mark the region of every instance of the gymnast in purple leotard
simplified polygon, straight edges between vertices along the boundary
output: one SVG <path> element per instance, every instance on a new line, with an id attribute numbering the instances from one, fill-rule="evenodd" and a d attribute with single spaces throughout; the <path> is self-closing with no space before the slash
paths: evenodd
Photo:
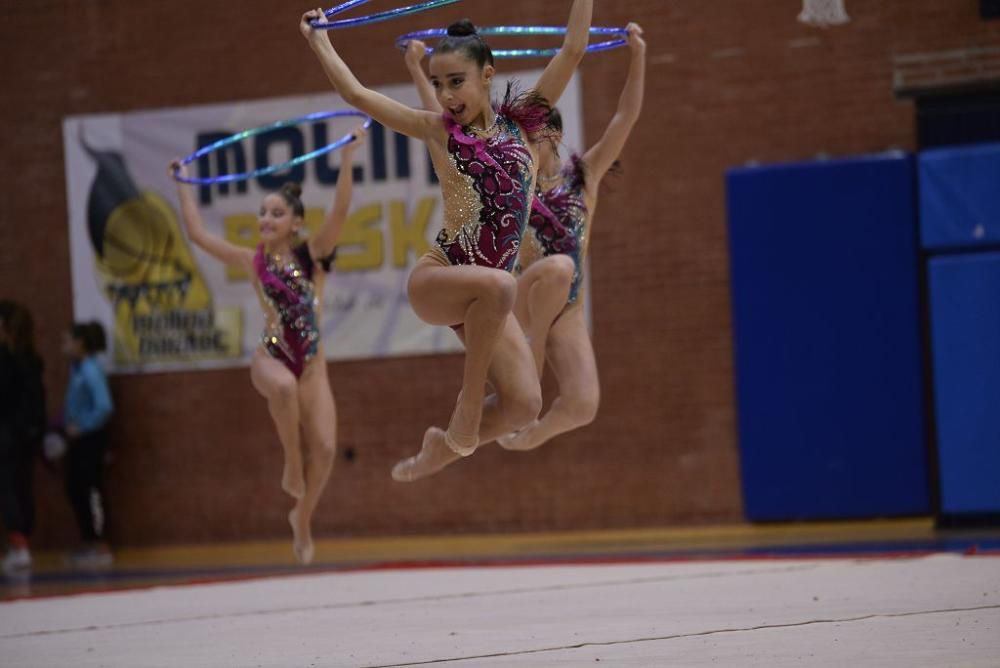
<path id="1" fill-rule="evenodd" d="M 297 500 L 288 518 L 293 531 L 293 550 L 302 564 L 312 561 L 311 519 L 331 471 L 336 447 L 336 411 L 319 330 L 323 286 L 333 260 L 337 239 L 349 210 L 353 186 L 353 157 L 359 140 L 344 146 L 334 202 L 318 232 L 305 241 L 301 239 L 305 213 L 298 184 L 289 184 L 263 198 L 258 220 L 261 242 L 255 250 L 234 245 L 206 231 L 190 186 L 177 182 L 183 222 L 192 242 L 223 263 L 245 269 L 252 277 L 265 317 L 265 328 L 251 362 L 251 382 L 266 401 L 284 451 L 283 489 Z M 184 176 L 184 170 L 176 160 L 169 169 Z M 363 128 L 354 130 L 356 140 L 364 138 Z"/>
<path id="2" fill-rule="evenodd" d="M 455 167 L 440 180 L 444 200 L 459 203 L 447 210 L 443 226 L 436 239 L 435 251 L 441 253 L 449 265 L 471 265 L 513 271 L 530 212 L 535 169 L 533 156 L 528 144 L 547 128 L 547 119 L 550 109 L 546 103 L 528 94 L 515 98 L 509 86 L 504 102 L 496 107 L 493 133 L 484 137 L 462 126 L 447 114 L 441 116 L 448 133 L 447 147 L 449 162 Z"/>
<path id="3" fill-rule="evenodd" d="M 567 308 L 577 302 L 579 291 L 583 276 L 583 260 L 585 256 L 587 237 L 586 232 L 589 210 L 587 199 L 586 167 L 582 158 L 575 154 L 556 173 L 539 182 L 533 199 L 528 231 L 523 242 L 518 263 L 517 274 L 521 275 L 529 267 L 541 259 L 556 256 L 563 256 L 572 261 L 573 267 L 566 304 Z M 551 117 L 561 136 L 562 121 L 558 110 L 553 109 Z"/>
<path id="4" fill-rule="evenodd" d="M 318 352 L 320 341 L 318 322 L 320 301 L 314 279 L 316 263 L 313 259 L 308 242 L 300 242 L 286 258 L 270 253 L 260 244 L 254 257 L 254 265 L 260 297 L 266 310 L 268 322 L 261 338 L 263 349 L 273 358 L 283 363 L 296 378 L 300 378 L 309 362 Z M 328 256 L 318 260 L 324 275 L 330 271 L 336 252 L 335 248 Z"/>
<path id="5" fill-rule="evenodd" d="M 456 326 L 466 350 L 463 383 L 446 430 L 434 426 L 426 430 L 419 454 L 399 462 L 393 469 L 394 480 L 411 481 L 431 474 L 500 435 L 522 427 L 535 418 L 541 406 L 541 391 L 528 346 L 512 312 L 517 282 L 511 274 L 530 210 L 539 147 L 543 140 L 548 107 L 559 99 L 586 50 L 594 0 L 573 0 L 564 41 L 532 90 L 523 95 L 508 95 L 500 105 L 492 105 L 492 81 L 496 71 L 491 50 L 469 20 L 453 23 L 431 57 L 428 69 L 439 111 L 416 110 L 362 86 L 332 45 L 330 31 L 312 29 L 311 21 L 326 22 L 321 9 L 304 13 L 300 28 L 337 92 L 349 103 L 393 130 L 425 142 L 442 188 L 444 226 L 434 248 L 416 263 L 408 283 L 408 297 L 417 316 L 431 325 Z M 496 394 L 486 397 L 488 380 Z"/>
<path id="6" fill-rule="evenodd" d="M 599 384 L 595 359 L 582 307 L 581 282 L 600 182 L 616 161 L 639 115 L 643 97 L 645 65 L 645 44 L 640 27 L 633 23 L 626 27 L 631 55 L 629 72 L 616 113 L 601 139 L 581 157 L 574 156 L 562 164 L 558 154 L 562 123 L 557 111 L 550 119 L 558 131 L 541 149 L 537 193 L 519 260 L 518 296 L 514 312 L 525 331 L 540 376 L 546 361 L 552 369 L 559 385 L 559 394 L 545 414 L 522 429 L 497 439 L 501 446 L 513 450 L 531 450 L 557 435 L 588 424 L 595 418 L 599 401 Z"/>

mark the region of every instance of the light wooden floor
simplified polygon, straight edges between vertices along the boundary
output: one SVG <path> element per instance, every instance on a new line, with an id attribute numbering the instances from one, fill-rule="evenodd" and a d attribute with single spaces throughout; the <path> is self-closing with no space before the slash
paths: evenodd
<path id="1" fill-rule="evenodd" d="M 227 668 L 460 666 L 509 667 L 586 666 L 805 666 L 902 668 L 1000 666 L 1000 557 L 939 553 L 931 556 L 809 559 L 800 558 L 545 565 L 317 572 L 252 580 L 24 600 L 0 604 L 0 665 L 22 668 Z"/>

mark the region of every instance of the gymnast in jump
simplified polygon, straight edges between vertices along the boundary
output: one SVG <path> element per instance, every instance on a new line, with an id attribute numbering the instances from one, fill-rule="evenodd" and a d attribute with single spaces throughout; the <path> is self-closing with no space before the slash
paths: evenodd
<path id="1" fill-rule="evenodd" d="M 550 122 L 553 132 L 539 148 L 539 170 L 528 230 L 521 245 L 517 267 L 518 291 L 514 312 L 527 338 L 540 378 L 547 359 L 559 383 L 559 394 L 544 416 L 516 432 L 497 438 L 499 445 L 510 450 L 531 450 L 557 435 L 590 424 L 596 415 L 599 402 L 599 383 L 595 357 L 584 317 L 580 292 L 590 226 L 597 203 L 600 183 L 618 157 L 640 113 L 644 90 L 645 46 L 640 25 L 632 23 L 625 28 L 631 55 L 628 76 L 615 114 L 601 139 L 582 156 L 574 155 L 563 164 L 558 151 L 562 140 L 562 119 L 557 109 L 551 111 Z M 411 40 L 403 57 L 426 109 L 439 110 L 431 83 L 420 65 L 427 48 L 420 40 Z"/>
<path id="2" fill-rule="evenodd" d="M 627 27 L 630 64 L 626 81 L 615 113 L 600 140 L 581 156 L 573 155 L 563 164 L 558 150 L 562 140 L 562 120 L 557 109 L 553 109 L 551 120 L 556 133 L 541 147 L 539 173 L 529 226 L 520 252 L 518 287 L 515 313 L 527 336 L 540 377 L 546 360 L 558 381 L 559 393 L 544 416 L 516 432 L 499 438 L 499 445 L 510 450 L 531 450 L 558 435 L 589 424 L 596 416 L 600 393 L 596 361 L 582 306 L 581 283 L 590 234 L 602 179 L 615 164 L 640 114 L 644 93 L 646 45 L 639 25 L 631 22 Z"/>
<path id="3" fill-rule="evenodd" d="M 509 87 L 502 103 L 494 107 L 490 96 L 495 69 L 491 49 L 468 20 L 453 24 L 430 60 L 430 78 L 443 114 L 414 109 L 363 86 L 335 50 L 326 31 L 313 29 L 311 22 L 327 22 L 320 9 L 305 13 L 299 26 L 334 87 L 344 100 L 393 130 L 426 142 L 441 184 L 445 221 L 434 248 L 419 260 L 408 281 L 408 297 L 418 317 L 430 324 L 453 327 L 466 347 L 462 388 L 446 429 L 428 427 L 419 453 L 398 463 L 391 472 L 397 481 L 412 481 L 435 472 L 460 457 L 472 454 L 479 445 L 520 429 L 535 420 L 541 408 L 541 395 L 531 351 L 512 311 L 518 290 L 513 270 L 530 211 L 540 147 L 546 140 L 550 107 L 559 99 L 586 50 L 594 0 L 574 0 L 563 45 L 548 65 L 533 90 L 515 96 Z M 487 381 L 496 392 L 486 397 Z"/>
<path id="4" fill-rule="evenodd" d="M 281 487 L 297 501 L 288 518 L 293 532 L 293 552 L 302 564 L 311 563 L 314 550 L 311 533 L 311 518 L 331 473 L 336 451 L 336 414 L 319 327 L 324 283 L 335 256 L 337 240 L 349 210 L 352 196 L 354 152 L 365 135 L 363 127 L 353 131 L 354 140 L 345 145 L 334 200 L 318 233 L 307 239 L 302 237 L 305 213 L 299 185 L 290 182 L 263 198 L 258 219 L 261 242 L 255 251 L 232 244 L 206 230 L 190 185 L 177 181 L 183 223 L 190 240 L 222 263 L 245 269 L 252 278 L 267 322 L 251 362 L 251 380 L 255 389 L 266 399 L 284 452 L 284 468 Z M 177 159 L 169 167 L 170 176 L 187 177 L 186 169 Z"/>

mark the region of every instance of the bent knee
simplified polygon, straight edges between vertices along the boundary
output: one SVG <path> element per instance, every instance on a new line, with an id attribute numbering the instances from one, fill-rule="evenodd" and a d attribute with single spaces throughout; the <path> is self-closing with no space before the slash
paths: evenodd
<path id="1" fill-rule="evenodd" d="M 582 395 L 565 399 L 565 409 L 576 426 L 585 426 L 591 424 L 596 418 L 598 412 L 600 400 L 598 393 Z"/>
<path id="2" fill-rule="evenodd" d="M 337 449 L 335 438 L 325 438 L 318 441 L 312 446 L 311 452 L 313 456 L 325 461 L 331 461 L 336 457 Z"/>
<path id="3" fill-rule="evenodd" d="M 408 299 L 412 301 L 419 298 L 422 294 L 424 281 L 423 278 L 423 273 L 418 266 L 410 274 L 407 280 L 406 289 Z"/>
<path id="4" fill-rule="evenodd" d="M 298 400 L 298 387 L 295 378 L 283 378 L 272 383 L 267 396 L 267 399 L 272 402 L 278 403 L 283 405 L 290 404 Z"/>
<path id="5" fill-rule="evenodd" d="M 513 308 L 517 294 L 517 281 L 512 274 L 501 270 L 495 270 L 490 272 L 489 276 L 484 279 L 484 292 L 483 297 L 488 299 L 495 304 L 500 310 L 509 311 Z"/>
<path id="6" fill-rule="evenodd" d="M 518 429 L 538 418 L 542 408 L 542 398 L 540 390 L 536 391 L 528 391 L 507 399 L 504 406 L 504 414 L 512 429 Z"/>
<path id="7" fill-rule="evenodd" d="M 570 282 L 575 274 L 576 268 L 574 261 L 569 256 L 558 254 L 545 258 L 542 268 L 543 278 L 551 281 L 566 282 Z"/>

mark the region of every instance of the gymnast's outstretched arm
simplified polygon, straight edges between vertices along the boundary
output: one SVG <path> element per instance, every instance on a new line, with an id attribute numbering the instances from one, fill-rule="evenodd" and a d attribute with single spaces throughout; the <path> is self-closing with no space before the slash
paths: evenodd
<path id="1" fill-rule="evenodd" d="M 320 8 L 305 13 L 301 18 L 300 30 L 319 60 L 328 78 L 336 90 L 347 103 L 369 115 L 385 126 L 402 134 L 425 141 L 436 138 L 443 140 L 445 131 L 439 115 L 428 111 L 414 109 L 364 86 L 356 77 L 334 48 L 326 30 L 312 28 L 311 22 L 327 23 L 326 17 Z"/>
<path id="2" fill-rule="evenodd" d="M 252 262 L 253 254 L 251 250 L 236 245 L 208 232 L 205 226 L 192 191 L 192 187 L 188 184 L 178 181 L 177 185 L 178 195 L 181 207 L 181 218 L 189 239 L 196 245 L 226 265 L 244 267 L 248 266 Z M 188 176 L 186 168 L 179 160 L 175 160 L 170 163 L 168 171 L 172 179 L 175 174 L 184 177 Z"/>
<path id="3" fill-rule="evenodd" d="M 548 64 L 535 86 L 535 90 L 545 98 L 551 106 L 555 106 L 583 58 L 588 45 L 593 9 L 593 0 L 574 0 L 571 10 L 563 43 L 559 51 Z"/>
<path id="4" fill-rule="evenodd" d="M 341 164 L 336 186 L 336 190 L 333 203 L 325 218 L 322 226 L 316 234 L 310 240 L 310 252 L 313 258 L 327 258 L 333 251 L 349 212 L 352 200 L 354 179 L 353 175 L 354 169 L 353 160 L 356 150 L 366 135 L 365 129 L 362 125 L 352 132 L 354 139 L 343 147 Z"/>
<path id="5" fill-rule="evenodd" d="M 639 116 L 643 102 L 644 90 L 646 44 L 642 37 L 642 29 L 638 24 L 630 23 L 627 28 L 631 59 L 627 79 L 620 97 L 617 110 L 599 141 L 587 151 L 583 158 L 588 171 L 588 190 L 594 193 L 601 180 L 618 158 Z"/>
<path id="6" fill-rule="evenodd" d="M 426 53 L 426 45 L 422 41 L 413 39 L 407 45 L 404 57 L 405 63 L 417 89 L 424 109 L 441 115 L 443 110 L 437 99 L 435 91 L 422 66 L 421 62 Z"/>

